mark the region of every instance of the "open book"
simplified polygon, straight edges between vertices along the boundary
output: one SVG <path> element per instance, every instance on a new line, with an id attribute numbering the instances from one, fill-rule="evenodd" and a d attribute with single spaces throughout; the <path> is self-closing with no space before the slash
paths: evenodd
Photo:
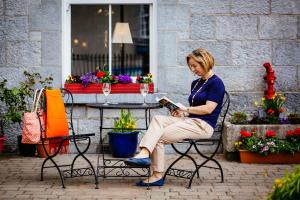
<path id="1" fill-rule="evenodd" d="M 174 103 L 173 101 L 168 98 L 164 96 L 161 98 L 156 98 L 156 102 L 157 100 L 160 104 L 161 105 L 169 109 L 170 112 L 180 108 L 180 105 L 178 103 Z"/>

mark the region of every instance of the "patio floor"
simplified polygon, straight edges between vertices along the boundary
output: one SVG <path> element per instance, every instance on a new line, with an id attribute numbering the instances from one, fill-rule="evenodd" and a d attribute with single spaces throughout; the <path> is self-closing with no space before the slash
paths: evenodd
<path id="1" fill-rule="evenodd" d="M 256 164 L 241 164 L 237 162 L 230 162 L 225 160 L 221 154 L 219 158 L 223 167 L 225 178 L 225 183 L 219 183 L 220 178 L 218 173 L 211 169 L 205 169 L 200 172 L 201 179 L 195 179 L 191 189 L 186 189 L 187 180 L 168 177 L 166 184 L 162 187 L 156 187 L 149 190 L 145 188 L 136 187 L 135 184 L 138 180 L 137 178 L 123 179 L 118 178 L 100 179 L 100 189 L 96 190 L 93 177 L 85 177 L 69 179 L 66 180 L 66 189 L 62 189 L 58 174 L 54 170 L 46 169 L 45 174 L 45 181 L 41 182 L 39 179 L 40 171 L 40 167 L 43 159 L 39 158 L 10 156 L 0 156 L 0 199 L 99 199 L 190 199 L 203 199 L 207 200 L 214 199 L 219 200 L 234 199 L 245 200 L 266 199 L 266 197 L 271 190 L 275 178 L 279 178 L 283 176 L 286 170 L 292 170 L 297 165 L 278 165 Z M 60 162 L 65 162 L 71 159 L 73 155 L 63 155 L 58 157 Z M 176 157 L 173 155 L 167 155 L 166 163 L 170 163 Z M 88 157 L 92 160 L 95 165 L 97 156 L 89 153 Z M 191 166 L 190 162 L 186 160 L 181 163 L 182 166 Z M 85 163 L 80 161 L 79 166 L 86 167 Z"/>

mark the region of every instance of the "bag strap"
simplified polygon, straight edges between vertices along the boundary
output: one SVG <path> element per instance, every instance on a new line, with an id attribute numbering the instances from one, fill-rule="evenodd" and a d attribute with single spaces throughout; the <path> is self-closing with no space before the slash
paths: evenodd
<path id="1" fill-rule="evenodd" d="M 40 99 L 43 92 L 44 88 L 40 89 L 40 91 L 38 97 L 37 97 L 34 111 L 36 113 L 38 108 Z"/>
<path id="2" fill-rule="evenodd" d="M 38 89 L 36 89 L 34 95 L 33 102 L 32 103 L 31 112 L 33 112 L 35 107 L 35 103 L 38 91 Z"/>

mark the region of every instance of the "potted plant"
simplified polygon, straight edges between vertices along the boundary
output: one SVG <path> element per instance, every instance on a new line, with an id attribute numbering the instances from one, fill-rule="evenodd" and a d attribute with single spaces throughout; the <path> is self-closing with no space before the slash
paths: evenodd
<path id="1" fill-rule="evenodd" d="M 286 172 L 285 176 L 281 179 L 275 179 L 275 183 L 272 189 L 273 189 L 272 193 L 268 196 L 268 200 L 293 200 L 300 199 L 300 166 L 297 166 L 294 171 L 290 173 Z"/>
<path id="2" fill-rule="evenodd" d="M 138 140 L 138 131 L 133 131 L 136 127 L 136 121 L 133 117 L 129 111 L 127 112 L 122 109 L 121 114 L 119 118 L 115 120 L 114 125 L 114 130 L 108 133 L 109 139 L 109 143 L 111 151 L 113 157 L 123 158 L 132 157 L 135 153 L 137 148 Z"/>
<path id="3" fill-rule="evenodd" d="M 111 83 L 111 94 L 120 93 L 140 93 L 140 83 L 149 83 L 149 93 L 154 93 L 154 85 L 152 80 L 153 74 L 147 74 L 147 76 L 137 76 L 136 83 L 133 83 L 132 78 L 128 75 L 124 74 L 124 75 L 121 74 L 117 76 L 115 75 L 111 75 L 108 71 L 104 70 L 100 70 L 100 67 L 96 67 L 96 72 L 89 72 L 81 76 L 75 76 L 69 75 L 65 82 L 64 87 L 73 93 L 102 93 L 102 83 Z"/>
<path id="4" fill-rule="evenodd" d="M 3 113 L 2 118 L 2 125 L 11 123 L 13 124 L 17 123 L 22 130 L 22 124 L 23 116 L 24 112 L 29 111 L 29 101 L 32 99 L 33 93 L 37 83 L 39 83 L 41 87 L 46 87 L 50 85 L 53 80 L 52 76 L 46 77 L 44 80 L 39 73 L 30 73 L 24 70 L 25 82 L 20 82 L 18 87 L 14 87 L 10 88 L 7 85 L 7 80 L 5 79 L 0 82 L 0 103 L 2 107 L 1 109 Z M 21 144 L 22 136 L 18 134 L 18 143 L 20 154 L 24 156 L 34 156 L 36 149 L 36 145 L 28 144 Z M 4 134 L 4 127 L 3 129 L 3 136 Z"/>
<path id="5" fill-rule="evenodd" d="M 229 121 L 233 124 L 246 124 L 247 122 L 247 115 L 243 112 L 235 112 L 232 116 Z"/>
<path id="6" fill-rule="evenodd" d="M 236 149 L 239 150 L 241 162 L 248 163 L 300 163 L 300 128 L 295 128 L 297 129 L 287 131 L 285 139 L 280 139 L 276 136 L 276 132 L 273 130 L 267 130 L 264 135 L 257 133 L 257 129 L 255 128 L 250 132 L 243 130 L 240 132 L 241 138 L 235 144 Z"/>
<path id="7" fill-rule="evenodd" d="M 286 99 L 285 95 L 275 91 L 274 81 L 276 80 L 275 72 L 270 63 L 264 63 L 263 66 L 265 68 L 267 73 L 263 77 L 267 84 L 266 90 L 264 91 L 264 95 L 261 99 L 261 101 L 254 102 L 254 105 L 258 108 L 254 114 L 252 119 L 244 121 L 242 113 L 233 115 L 232 119 L 226 122 L 224 127 L 224 131 L 222 139 L 223 141 L 223 150 L 225 155 L 227 159 L 235 159 L 237 155 L 234 143 L 240 138 L 240 131 L 245 130 L 250 131 L 254 127 L 260 132 L 264 132 L 267 130 L 276 130 L 277 132 L 278 138 L 283 139 L 287 131 L 294 129 L 300 126 L 300 119 L 298 114 L 294 113 L 289 115 L 285 117 L 284 113 L 286 110 L 284 106 Z"/>

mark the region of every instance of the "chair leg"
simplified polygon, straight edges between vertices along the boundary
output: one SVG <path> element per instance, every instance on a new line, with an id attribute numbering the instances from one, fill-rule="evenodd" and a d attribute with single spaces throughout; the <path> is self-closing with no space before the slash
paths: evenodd
<path id="1" fill-rule="evenodd" d="M 49 160 L 48 156 L 43 162 L 42 164 L 41 171 L 41 177 L 40 181 L 43 181 L 43 174 L 45 163 Z"/>
<path id="2" fill-rule="evenodd" d="M 186 154 L 190 151 L 190 150 L 193 144 L 191 142 L 190 145 L 184 153 L 180 152 L 174 145 L 175 144 L 171 144 L 172 147 L 175 151 L 176 152 L 181 155 L 167 168 L 167 169 L 163 177 L 163 180 L 165 180 L 167 175 L 168 175 L 169 170 L 180 160 L 184 157 L 186 157 L 190 158 L 190 159 L 194 164 L 196 168 L 197 166 L 197 164 L 195 160 L 190 156 Z M 197 175 L 199 176 L 198 172 Z"/>
<path id="3" fill-rule="evenodd" d="M 195 147 L 195 149 L 201 157 L 205 158 L 206 160 L 202 162 L 199 166 L 198 170 L 207 163 L 207 162 L 212 161 L 217 165 L 219 170 L 220 170 L 221 178 L 221 183 L 225 182 L 224 181 L 224 177 L 223 170 L 221 165 L 217 160 L 213 158 L 215 156 L 218 149 L 218 147 L 215 151 L 211 156 L 207 156 L 200 152 L 200 151 L 197 147 L 195 142 L 194 149 Z"/>
<path id="4" fill-rule="evenodd" d="M 215 162 L 216 164 L 216 166 L 217 164 L 220 171 L 221 177 L 221 183 L 225 182 L 224 181 L 224 176 L 222 167 L 218 161 L 212 158 L 211 161 Z"/>
<path id="5" fill-rule="evenodd" d="M 76 140 L 74 140 L 75 146 L 79 154 L 77 154 L 73 160 L 71 167 L 71 177 L 73 173 L 73 169 L 75 162 L 80 155 L 84 160 L 86 160 L 93 172 L 95 180 L 95 189 L 99 189 L 98 177 L 94 168 L 92 164 L 86 157 L 84 154 L 85 153 L 86 153 L 89 148 L 91 141 L 90 137 L 88 137 L 88 141 L 89 141 L 86 148 L 81 152 L 77 145 Z"/>
<path id="6" fill-rule="evenodd" d="M 57 170 L 59 174 L 61 181 L 63 189 L 64 188 L 66 188 L 64 182 L 64 178 L 62 173 L 59 167 L 56 163 L 52 158 L 53 158 L 59 153 L 61 148 L 64 141 L 63 139 L 60 143 L 60 144 L 58 148 L 54 154 L 53 155 L 49 155 L 48 153 L 47 157 L 48 156 L 44 161 L 42 165 L 41 172 L 41 180 L 43 180 L 43 171 L 45 163 L 49 160 L 53 163 L 54 166 Z"/>
<path id="7" fill-rule="evenodd" d="M 147 190 L 150 190 L 149 182 L 151 174 L 150 165 L 148 168 L 148 179 Z"/>

